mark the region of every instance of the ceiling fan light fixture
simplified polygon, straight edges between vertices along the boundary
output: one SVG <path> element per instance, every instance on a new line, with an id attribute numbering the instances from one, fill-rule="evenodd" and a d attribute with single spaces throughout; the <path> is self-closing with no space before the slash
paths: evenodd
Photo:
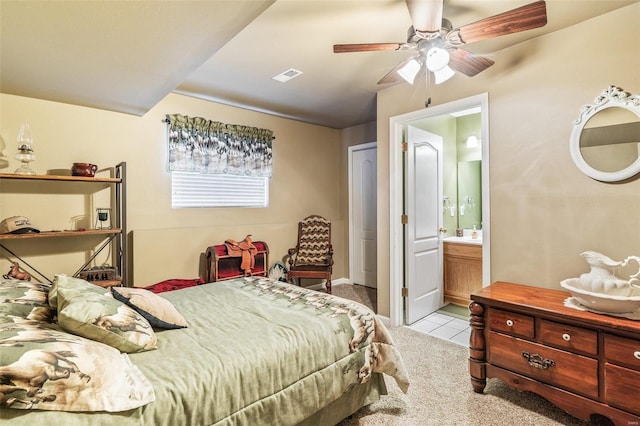
<path id="1" fill-rule="evenodd" d="M 437 71 L 447 66 L 450 60 L 450 55 L 448 51 L 444 49 L 437 47 L 433 47 L 426 53 L 426 65 L 429 70 L 433 72 Z"/>
<path id="2" fill-rule="evenodd" d="M 450 58 L 449 52 L 445 49 L 437 47 L 433 47 L 427 52 L 426 59 L 426 66 L 428 70 L 434 73 L 435 77 L 435 83 L 439 84 L 446 81 L 456 74 L 448 65 Z"/>
<path id="3" fill-rule="evenodd" d="M 406 81 L 410 84 L 413 84 L 415 78 L 420 70 L 421 65 L 416 59 L 412 59 L 403 66 L 403 67 L 397 70 L 397 73 Z"/>
<path id="4" fill-rule="evenodd" d="M 445 67 L 439 70 L 433 72 L 435 77 L 435 84 L 437 85 L 442 83 L 448 80 L 455 75 L 455 71 L 446 65 Z"/>

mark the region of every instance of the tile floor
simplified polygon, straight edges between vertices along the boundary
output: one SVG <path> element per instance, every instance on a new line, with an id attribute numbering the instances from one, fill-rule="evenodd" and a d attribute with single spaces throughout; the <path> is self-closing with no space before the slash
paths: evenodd
<path id="1" fill-rule="evenodd" d="M 452 315 L 444 310 L 440 310 L 409 326 L 412 329 L 439 338 L 450 341 L 462 346 L 468 347 L 469 343 L 470 331 L 469 321 L 461 318 L 458 316 Z"/>

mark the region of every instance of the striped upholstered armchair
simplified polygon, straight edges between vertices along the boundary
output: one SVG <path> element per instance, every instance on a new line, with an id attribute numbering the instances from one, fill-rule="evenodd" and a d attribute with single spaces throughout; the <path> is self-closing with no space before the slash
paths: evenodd
<path id="1" fill-rule="evenodd" d="M 289 270 L 287 276 L 287 280 L 293 283 L 295 278 L 300 286 L 300 279 L 307 278 L 325 279 L 327 293 L 331 294 L 331 280 L 333 261 L 333 250 L 331 242 L 331 224 L 329 220 L 317 215 L 311 215 L 299 222 L 298 227 L 298 239 L 296 247 L 288 249 L 289 259 Z"/>

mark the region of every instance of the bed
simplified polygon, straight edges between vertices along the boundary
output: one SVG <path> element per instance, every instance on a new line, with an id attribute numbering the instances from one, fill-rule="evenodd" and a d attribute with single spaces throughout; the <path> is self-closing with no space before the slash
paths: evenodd
<path id="1" fill-rule="evenodd" d="M 22 425 L 46 424 L 52 421 L 67 425 L 237 425 L 280 424 L 333 425 L 386 393 L 383 373 L 393 377 L 405 393 L 409 384 L 402 360 L 387 330 L 372 311 L 355 302 L 267 278 L 250 277 L 200 285 L 157 295 L 145 290 L 116 288 L 112 295 L 104 295 L 106 290 L 74 278 L 57 276 L 52 287 L 16 280 L 0 281 L 0 416 L 3 424 Z M 137 318 L 125 326 L 118 322 L 125 310 L 123 306 L 140 315 L 147 323 Z M 96 315 L 92 308 L 99 307 L 111 311 Z M 33 371 L 28 378 L 15 371 Z M 79 350 L 81 342 L 92 349 Z M 43 368 L 44 352 L 49 356 Z M 115 384 L 113 389 L 103 386 Z"/>

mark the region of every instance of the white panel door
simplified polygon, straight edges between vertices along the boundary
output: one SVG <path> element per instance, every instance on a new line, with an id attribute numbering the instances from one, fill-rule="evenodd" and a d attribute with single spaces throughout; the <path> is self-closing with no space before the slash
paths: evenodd
<path id="1" fill-rule="evenodd" d="M 352 240 L 351 267 L 351 279 L 353 283 L 377 288 L 377 181 L 376 177 L 377 171 L 377 150 L 375 146 L 364 149 L 356 149 L 352 152 L 351 167 L 352 174 L 351 178 L 352 186 L 351 196 L 352 218 L 351 236 Z"/>
<path id="2" fill-rule="evenodd" d="M 443 161 L 442 154 L 443 138 L 412 126 L 407 126 L 407 150 L 405 174 L 405 211 L 408 217 L 408 221 L 405 227 L 405 283 L 408 294 L 405 305 L 405 323 L 412 324 L 443 306 L 443 268 L 441 228 L 442 224 L 442 171 Z"/>

